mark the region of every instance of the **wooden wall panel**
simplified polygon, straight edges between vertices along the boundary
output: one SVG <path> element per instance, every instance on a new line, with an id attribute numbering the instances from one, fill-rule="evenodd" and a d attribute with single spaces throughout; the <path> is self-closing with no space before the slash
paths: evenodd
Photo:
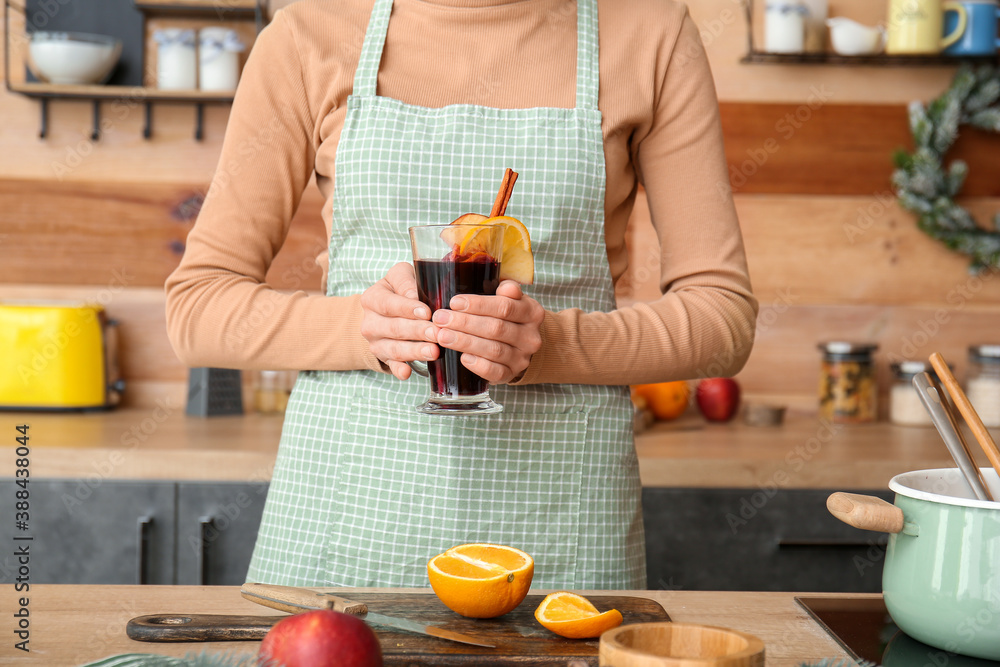
<path id="1" fill-rule="evenodd" d="M 745 103 L 724 103 L 720 105 L 730 177 L 735 192 L 750 194 L 769 193 L 859 195 L 868 196 L 891 189 L 894 151 L 913 149 L 906 105 L 829 104 L 818 97 L 815 103 L 789 104 Z M 970 173 L 962 193 L 966 196 L 1000 196 L 1000 181 L 995 177 L 1000 161 L 1000 135 L 963 126 L 959 139 L 947 156 L 948 161 L 961 159 L 969 163 Z"/>
<path id="2" fill-rule="evenodd" d="M 0 243 L 9 250 L 0 266 L 0 283 L 79 284 L 101 285 L 123 280 L 130 286 L 161 286 L 182 257 L 187 235 L 193 225 L 203 200 L 204 187 L 159 183 L 110 183 L 0 179 Z M 278 289 L 310 289 L 319 287 L 320 271 L 314 265 L 318 247 L 325 248 L 325 232 L 319 214 L 322 198 L 312 185 L 291 227 L 288 239 L 273 264 L 267 279 Z"/>
<path id="3" fill-rule="evenodd" d="M 792 293 L 800 304 L 820 304 L 945 305 L 954 291 L 969 279 L 966 258 L 943 247 L 918 230 L 911 214 L 898 208 L 889 190 L 869 196 L 736 195 L 755 290 L 763 301 Z M 101 285 L 124 280 L 130 286 L 160 287 L 179 260 L 201 202 L 201 189 L 167 184 L 106 184 L 0 180 L 0 243 L 13 250 L 0 266 L 0 283 Z M 280 289 L 319 289 L 321 274 L 314 260 L 326 247 L 325 232 L 320 216 L 323 200 L 315 186 L 310 186 L 294 219 L 288 239 L 267 276 L 270 284 Z M 619 283 L 625 298 L 654 298 L 659 269 L 655 253 L 656 244 L 644 198 L 639 197 L 633 218 L 633 232 L 644 255 L 635 259 L 635 270 Z M 972 213 L 985 222 L 1000 208 L 1000 198 L 976 198 L 965 201 Z M 1000 302 L 1000 284 L 988 284 L 981 296 Z"/>
<path id="4" fill-rule="evenodd" d="M 848 305 L 853 304 L 950 306 L 970 284 L 977 285 L 976 302 L 1000 306 L 1000 280 L 987 280 L 980 285 L 969 273 L 967 257 L 951 251 L 919 231 L 911 214 L 899 208 L 889 191 L 870 197 L 736 195 L 735 202 L 741 223 L 754 291 L 763 304 L 786 299 L 797 305 Z M 658 243 L 641 193 L 631 221 L 628 242 L 634 254 L 641 252 L 643 257 L 619 283 L 619 297 L 626 301 L 647 301 L 657 297 L 659 268 L 655 253 Z M 981 220 L 986 222 L 1000 207 L 1000 199 L 967 200 L 968 209 Z"/>

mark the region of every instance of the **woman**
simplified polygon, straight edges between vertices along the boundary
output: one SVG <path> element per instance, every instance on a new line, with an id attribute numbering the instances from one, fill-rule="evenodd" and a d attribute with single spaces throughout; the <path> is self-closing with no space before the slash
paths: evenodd
<path id="1" fill-rule="evenodd" d="M 506 543 L 534 555 L 537 587 L 645 588 L 641 506 L 627 384 L 696 377 L 708 365 L 734 374 L 750 352 L 756 314 L 737 220 L 728 187 L 714 87 L 698 33 L 683 5 L 667 0 L 299 0 L 278 13 L 253 48 L 234 104 L 220 165 L 180 266 L 168 281 L 168 330 L 180 358 L 190 365 L 302 369 L 293 393 L 248 580 L 291 585 L 425 586 L 428 558 L 465 541 Z M 412 224 L 445 223 L 466 212 L 487 212 L 505 166 L 521 174 L 507 213 L 527 224 L 535 249 L 536 279 L 531 288 L 505 282 L 494 297 L 465 298 L 432 315 L 416 300 L 406 230 Z M 329 234 L 327 295 L 278 294 L 263 281 L 312 173 L 330 205 L 322 212 Z M 409 379 L 407 361 L 437 357 L 437 343 L 463 352 L 463 363 L 495 384 L 491 392 L 505 413 L 488 417 L 431 417 L 413 411 L 429 391 L 423 378 Z M 613 283 L 626 271 L 625 228 L 639 182 L 644 182 L 661 245 L 663 297 L 654 303 L 616 310 Z"/>

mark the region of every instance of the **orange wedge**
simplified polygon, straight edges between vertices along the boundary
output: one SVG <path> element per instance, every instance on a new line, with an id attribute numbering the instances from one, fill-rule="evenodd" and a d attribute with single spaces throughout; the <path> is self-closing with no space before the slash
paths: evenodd
<path id="1" fill-rule="evenodd" d="M 508 546 L 477 543 L 456 546 L 432 558 L 428 564 L 428 573 L 431 586 L 438 598 L 448 607 L 460 615 L 473 618 L 492 618 L 505 614 L 517 607 L 526 596 L 533 576 L 534 564 L 532 557 L 523 551 Z"/>
<path id="2" fill-rule="evenodd" d="M 541 625 L 554 633 L 564 637 L 578 639 L 599 637 L 605 631 L 618 626 L 624 621 L 619 610 L 613 609 L 600 613 L 590 601 L 579 595 L 566 591 L 559 591 L 546 596 L 535 611 L 535 617 Z"/>
<path id="3" fill-rule="evenodd" d="M 515 218 L 508 216 L 497 216 L 484 221 L 480 224 L 502 224 L 506 225 L 503 244 L 503 252 L 499 276 L 501 280 L 512 280 L 524 285 L 532 284 L 534 280 L 534 262 L 529 232 L 525 225 Z"/>

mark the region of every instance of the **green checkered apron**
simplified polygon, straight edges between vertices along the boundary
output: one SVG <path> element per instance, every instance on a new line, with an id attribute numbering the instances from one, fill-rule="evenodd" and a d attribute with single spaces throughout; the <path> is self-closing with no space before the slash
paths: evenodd
<path id="1" fill-rule="evenodd" d="M 636 589 L 646 585 L 637 457 L 632 437 L 632 408 L 626 387 L 570 385 L 494 386 L 490 392 L 505 412 L 489 416 L 427 416 L 414 411 L 429 395 L 429 381 L 416 375 L 408 381 L 368 370 L 344 372 L 302 371 L 287 408 L 280 448 L 247 580 L 289 585 L 427 586 L 426 561 L 453 545 L 471 542 L 503 543 L 525 550 L 536 559 L 534 586 L 553 588 Z M 376 81 L 393 0 L 376 0 L 362 49 L 337 153 L 328 288 L 331 297 L 358 294 L 382 278 L 394 263 L 411 260 L 407 226 L 448 222 L 464 212 L 488 210 L 505 167 L 512 167 L 520 176 L 507 213 L 526 222 L 535 248 L 536 281 L 525 290 L 548 310 L 610 311 L 616 307 L 604 240 L 605 169 L 598 95 L 597 0 L 578 0 L 577 108 L 499 109 L 468 105 L 426 109 L 376 95 Z"/>

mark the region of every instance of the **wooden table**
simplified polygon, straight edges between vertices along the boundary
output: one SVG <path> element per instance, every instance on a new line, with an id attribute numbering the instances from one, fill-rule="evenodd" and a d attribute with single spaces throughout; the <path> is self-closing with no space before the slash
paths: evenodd
<path id="1" fill-rule="evenodd" d="M 30 654 L 15 650 L 11 632 L 6 630 L 0 650 L 0 665 L 35 665 L 47 667 L 70 667 L 113 654 L 138 652 L 180 656 L 204 649 L 211 652 L 257 653 L 259 642 L 241 642 L 194 644 L 159 644 L 135 642 L 126 637 L 124 629 L 128 620 L 136 616 L 159 613 L 198 613 L 272 615 L 276 612 L 241 599 L 238 587 L 37 585 L 30 588 Z M 792 593 L 665 591 L 637 591 L 631 594 L 652 598 L 661 604 L 675 621 L 700 623 L 737 629 L 757 636 L 765 642 L 768 667 L 796 667 L 805 661 L 816 662 L 825 657 L 847 658 L 847 653 L 794 602 Z M 5 609 L 16 609 L 17 600 L 12 586 L 3 591 Z M 369 592 L 405 592 L 401 589 L 365 589 Z M 343 589 L 345 595 L 358 594 L 359 590 Z M 11 628 L 9 612 L 5 626 Z M 601 594 L 597 590 L 584 594 Z"/>
<path id="2" fill-rule="evenodd" d="M 686 416 L 675 422 L 662 423 L 637 436 L 636 444 L 644 486 L 753 488 L 774 483 L 781 488 L 852 488 L 885 489 L 892 475 L 912 470 L 954 466 L 943 443 L 934 428 L 902 427 L 882 422 L 868 425 L 832 425 L 821 423 L 815 415 L 792 413 L 780 427 L 749 427 L 738 421 L 725 424 L 709 424 L 697 416 Z M 95 475 L 102 479 L 207 480 L 253 482 L 269 481 L 280 436 L 282 416 L 251 413 L 241 416 L 198 418 L 185 416 L 183 405 L 165 401 L 159 407 L 86 414 L 0 414 L 0 438 L 14 438 L 16 424 L 29 423 L 32 449 L 31 472 L 33 478 L 84 478 Z M 14 457 L 0 457 L 0 476 L 13 476 Z"/>

